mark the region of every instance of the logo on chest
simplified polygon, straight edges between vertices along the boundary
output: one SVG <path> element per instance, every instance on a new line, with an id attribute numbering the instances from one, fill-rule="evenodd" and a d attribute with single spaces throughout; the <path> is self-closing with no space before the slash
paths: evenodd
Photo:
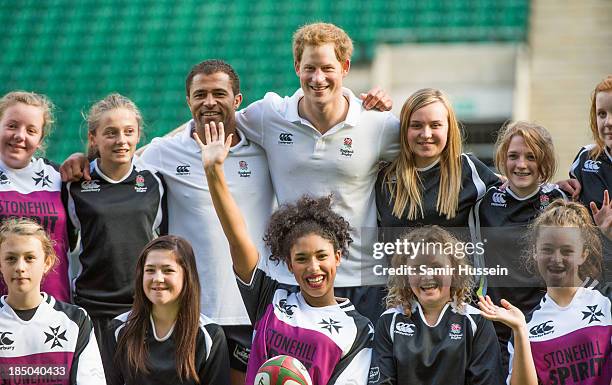
<path id="1" fill-rule="evenodd" d="M 279 137 L 278 144 L 287 145 L 291 145 L 294 143 L 292 138 L 293 134 L 285 132 L 283 132 L 279 134 Z"/>
<path id="2" fill-rule="evenodd" d="M 539 200 L 540 201 L 539 210 L 542 211 L 550 204 L 550 199 L 548 195 L 540 195 Z"/>
<path id="3" fill-rule="evenodd" d="M 276 309 L 277 309 L 282 313 L 288 316 L 288 317 L 292 317 L 294 314 L 293 308 L 297 308 L 297 305 L 291 305 L 287 304 L 287 300 L 285 299 L 281 299 L 278 304 L 275 304 Z"/>
<path id="4" fill-rule="evenodd" d="M 45 336 L 45 344 L 51 341 L 51 349 L 52 349 L 58 346 L 61 348 L 63 348 L 61 341 L 69 341 L 66 337 L 66 330 L 60 332 L 60 326 L 54 327 L 49 326 L 51 333 L 44 332 Z"/>
<path id="5" fill-rule="evenodd" d="M 4 172 L 0 170 L 0 185 L 2 185 L 9 184 L 10 182 L 9 178 L 7 176 Z"/>
<path id="6" fill-rule="evenodd" d="M 145 185 L 145 178 L 141 175 L 140 174 L 136 176 L 134 189 L 135 189 L 136 192 L 143 193 L 147 191 L 147 187 Z"/>
<path id="7" fill-rule="evenodd" d="M 349 158 L 353 155 L 354 151 L 352 147 L 353 143 L 352 138 L 348 137 L 345 137 L 343 141 L 343 145 L 340 149 L 340 155 Z"/>
<path id="8" fill-rule="evenodd" d="M 493 193 L 492 198 L 491 206 L 502 207 L 506 207 L 507 205 L 505 198 L 505 193 L 501 192 L 495 192 L 497 193 Z"/>
<path id="9" fill-rule="evenodd" d="M 454 340 L 458 340 L 463 338 L 463 329 L 461 324 L 457 323 L 451 323 L 449 331 L 449 335 L 450 339 Z"/>
<path id="10" fill-rule="evenodd" d="M 330 318 L 327 321 L 323 319 L 317 324 L 321 325 L 321 328 L 326 330 L 332 335 L 334 331 L 339 334 L 339 331 L 342 327 L 339 321 L 336 321 Z"/>
<path id="11" fill-rule="evenodd" d="M 591 160 L 590 159 L 585 161 L 582 170 L 585 172 L 592 172 L 596 173 L 599 171 L 600 167 L 601 161 L 597 161 Z"/>
<path id="12" fill-rule="evenodd" d="M 13 346 L 14 340 L 11 338 L 14 338 L 12 332 L 0 332 L 0 351 L 7 350 L 13 350 L 16 348 Z"/>
<path id="13" fill-rule="evenodd" d="M 248 167 L 248 163 L 246 161 L 242 160 L 238 162 L 239 164 L 239 168 L 238 173 L 240 177 L 249 177 L 251 176 L 251 172 Z"/>
<path id="14" fill-rule="evenodd" d="M 188 164 L 180 164 L 176 166 L 176 175 L 182 176 L 185 175 L 190 175 L 190 167 L 192 167 Z"/>
<path id="15" fill-rule="evenodd" d="M 408 336 L 413 336 L 415 332 L 414 331 L 415 325 L 411 323 L 398 322 L 395 326 L 395 333 L 398 334 Z"/>
<path id="16" fill-rule="evenodd" d="M 34 180 L 36 186 L 40 185 L 41 183 L 41 187 L 44 187 L 51 186 L 51 181 L 48 175 L 45 174 L 45 170 L 41 170 L 42 171 L 38 172 L 33 173 L 37 176 L 31 178 Z"/>
<path id="17" fill-rule="evenodd" d="M 99 180 L 91 180 L 89 181 L 85 181 L 81 182 L 81 191 L 82 193 L 93 192 L 99 192 L 100 190 Z"/>
<path id="18" fill-rule="evenodd" d="M 589 318 L 589 320 L 588 324 L 589 324 L 593 322 L 600 322 L 602 321 L 598 318 L 604 316 L 603 312 L 599 309 L 598 309 L 597 305 L 593 305 L 589 306 L 587 304 L 587 309 L 586 311 L 582 311 L 583 316 L 582 320 Z"/>
<path id="19" fill-rule="evenodd" d="M 543 323 L 533 326 L 529 331 L 531 336 L 534 337 L 540 337 L 553 333 L 555 327 L 551 324 L 554 322 L 550 320 Z"/>

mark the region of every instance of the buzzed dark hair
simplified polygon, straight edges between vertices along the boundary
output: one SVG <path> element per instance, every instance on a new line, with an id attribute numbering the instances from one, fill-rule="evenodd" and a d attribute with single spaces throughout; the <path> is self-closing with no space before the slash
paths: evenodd
<path id="1" fill-rule="evenodd" d="M 190 94 L 190 90 L 193 79 L 197 74 L 201 74 L 210 75 L 219 72 L 226 73 L 229 77 L 232 84 L 232 90 L 234 95 L 238 95 L 240 91 L 239 77 L 231 65 L 221 60 L 215 59 L 209 59 L 193 66 L 186 79 L 186 92 L 188 97 Z"/>

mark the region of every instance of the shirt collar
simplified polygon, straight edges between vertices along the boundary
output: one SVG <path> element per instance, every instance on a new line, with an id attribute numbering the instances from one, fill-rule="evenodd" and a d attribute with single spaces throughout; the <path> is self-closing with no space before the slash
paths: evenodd
<path id="1" fill-rule="evenodd" d="M 517 195 L 514 191 L 512 191 L 511 187 L 509 184 L 506 188 L 507 193 L 517 200 L 522 201 L 528 200 L 540 192 L 542 185 L 540 184 L 534 191 L 521 198 L 521 197 Z"/>
<path id="2" fill-rule="evenodd" d="M 195 123 L 193 119 L 192 119 L 184 125 L 186 126 L 181 135 L 182 143 L 188 146 L 192 146 L 193 151 L 200 153 L 201 151 L 199 146 L 193 138 L 192 135 L 195 130 Z M 249 143 L 244 134 L 236 127 L 236 134 L 239 138 L 239 142 L 234 146 L 230 147 L 230 152 L 235 152 L 241 147 L 248 145 Z"/>
<path id="3" fill-rule="evenodd" d="M 342 90 L 343 95 L 349 100 L 349 108 L 343 124 L 350 126 L 358 126 L 360 115 L 363 109 L 361 100 L 355 96 L 350 89 L 343 87 Z M 284 118 L 288 121 L 293 122 L 297 122 L 308 125 L 312 125 L 304 118 L 300 117 L 298 109 L 299 100 L 304 96 L 303 90 L 300 88 L 289 98 L 286 109 L 284 112 Z"/>

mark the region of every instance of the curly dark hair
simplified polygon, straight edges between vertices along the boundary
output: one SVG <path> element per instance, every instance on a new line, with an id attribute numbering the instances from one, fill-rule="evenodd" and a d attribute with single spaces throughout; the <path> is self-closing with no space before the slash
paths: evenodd
<path id="1" fill-rule="evenodd" d="M 318 235 L 332 243 L 335 251 L 341 250 L 342 256 L 346 257 L 348 253 L 348 246 L 353 241 L 349 233 L 351 228 L 348 222 L 341 216 L 333 211 L 331 207 L 332 195 L 316 198 L 305 195 L 294 203 L 285 203 L 272 215 L 263 239 L 271 252 L 269 259 L 278 263 L 283 262 L 288 265 L 290 264 L 290 251 L 296 240 L 305 235 L 312 234 Z"/>

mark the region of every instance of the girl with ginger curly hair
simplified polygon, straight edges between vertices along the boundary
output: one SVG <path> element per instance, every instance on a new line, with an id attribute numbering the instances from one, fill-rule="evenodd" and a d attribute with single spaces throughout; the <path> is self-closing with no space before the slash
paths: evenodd
<path id="1" fill-rule="evenodd" d="M 596 289 L 581 287 L 582 282 L 599 274 L 602 261 L 602 250 L 597 227 L 592 222 L 587 209 L 579 203 L 556 200 L 533 222 L 529 242 L 530 250 L 524 256 L 529 267 L 537 266 L 537 271 L 546 283 L 547 291 L 537 307 L 526 317 L 520 310 L 505 299 L 501 299 L 501 306 L 496 306 L 488 296 L 480 299 L 479 305 L 486 318 L 503 323 L 512 328 L 513 336 L 509 343 L 510 369 L 508 384 L 513 385 L 589 384 L 596 385 L 608 385 L 612 379 L 612 367 L 609 362 L 612 355 L 612 291 L 610 285 Z"/>
<path id="2" fill-rule="evenodd" d="M 248 234 L 245 222 L 229 190 L 224 176 L 223 165 L 230 147 L 232 134 L 225 140 L 223 125 L 212 122 L 205 127 L 207 145 L 202 144 L 197 135 L 193 137 L 201 146 L 203 163 L 213 203 L 230 246 L 233 265 L 242 297 L 255 330 L 247 369 L 246 384 L 253 384 L 259 367 L 268 359 L 280 354 L 290 355 L 298 359 L 307 367 L 314 384 L 367 384 L 371 352 L 370 345 L 373 329 L 369 320 L 357 312 L 350 300 L 334 297 L 334 283 L 337 268 L 351 241 L 349 223 L 331 209 L 331 197 L 314 198 L 303 197 L 295 203 L 283 205 L 272 215 L 264 240 L 271 251 L 271 260 L 285 263 L 297 282 L 300 288 L 283 286 L 257 268 L 259 256 L 257 249 Z"/>
<path id="3" fill-rule="evenodd" d="M 502 384 L 503 380 L 500 353 L 496 335 L 492 323 L 482 317 L 477 309 L 467 304 L 472 289 L 472 275 L 466 270 L 470 267 L 458 252 L 462 244 L 447 231 L 437 226 L 425 226 L 411 231 L 403 239 L 410 244 L 420 244 L 420 251 L 413 254 L 396 254 L 392 260 L 392 266 L 398 274 L 391 276 L 387 301 L 388 310 L 382 315 L 376 326 L 370 376 L 370 383 L 381 384 Z"/>

